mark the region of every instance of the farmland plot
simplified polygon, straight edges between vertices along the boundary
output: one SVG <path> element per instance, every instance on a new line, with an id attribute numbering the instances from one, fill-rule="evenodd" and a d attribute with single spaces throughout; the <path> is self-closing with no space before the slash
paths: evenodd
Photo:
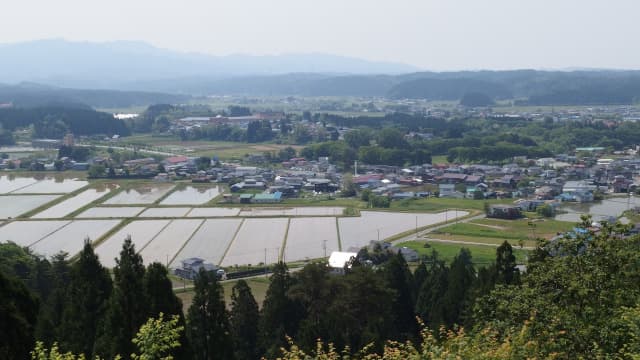
<path id="1" fill-rule="evenodd" d="M 134 217 L 144 210 L 144 207 L 95 207 L 87 210 L 76 216 L 76 218 L 123 218 Z"/>
<path id="2" fill-rule="evenodd" d="M 175 207 L 177 208 L 150 208 L 144 211 L 144 212 L 138 216 L 143 218 L 162 217 L 169 218 L 180 217 L 184 217 L 192 208 L 188 208 L 180 207 L 181 208 Z"/>
<path id="3" fill-rule="evenodd" d="M 204 220 L 194 219 L 182 219 L 178 220 L 174 220 L 150 242 L 144 247 L 140 253 L 145 263 L 159 262 L 168 265 L 167 263 L 172 260 L 185 243 L 188 241 Z"/>
<path id="4" fill-rule="evenodd" d="M 193 210 L 186 216 L 191 217 L 226 217 L 237 216 L 241 210 L 239 208 L 193 208 Z"/>
<path id="5" fill-rule="evenodd" d="M 66 225 L 70 223 L 70 221 L 15 221 L 0 228 L 0 243 L 11 241 L 21 246 L 28 246 L 40 240 Z"/>
<path id="6" fill-rule="evenodd" d="M 343 251 L 347 250 L 351 247 L 361 247 L 366 245 L 372 240 L 382 240 L 397 234 L 415 229 L 417 219 L 417 226 L 422 227 L 444 222 L 447 220 L 453 220 L 456 216 L 461 217 L 468 215 L 468 212 L 462 211 L 449 211 L 432 214 L 424 213 L 405 213 L 362 211 L 360 217 L 340 218 L 339 223 L 340 237 Z"/>
<path id="7" fill-rule="evenodd" d="M 77 210 L 102 197 L 106 195 L 110 192 L 110 188 L 104 188 L 102 189 L 88 189 L 53 206 L 33 216 L 32 218 L 61 218 Z"/>
<path id="8" fill-rule="evenodd" d="M 78 220 L 61 228 L 30 247 L 35 253 L 49 257 L 61 251 L 67 252 L 70 256 L 74 256 L 83 248 L 85 239 L 89 239 L 93 241 L 97 240 L 113 228 L 119 224 L 120 220 Z"/>
<path id="9" fill-rule="evenodd" d="M 214 219 L 206 220 L 200 228 L 175 258 L 172 264 L 175 267 L 180 265 L 180 261 L 192 257 L 198 257 L 203 259 L 208 262 L 215 264 L 220 264 L 225 251 L 229 246 L 242 220 L 237 218 L 235 219 Z"/>
<path id="10" fill-rule="evenodd" d="M 276 263 L 279 259 L 279 251 L 282 247 L 287 225 L 288 219 L 283 218 L 257 219 L 250 218 L 245 220 L 230 248 L 229 251 L 222 261 L 222 265 L 225 266 L 250 264 L 254 265 L 265 261 L 265 248 L 266 250 L 266 258 L 267 263 Z"/>
<path id="11" fill-rule="evenodd" d="M 62 181 L 56 181 L 56 179 L 48 178 L 14 191 L 13 194 L 39 194 L 70 193 L 80 189 L 88 185 L 90 182 L 70 179 L 62 179 Z"/>
<path id="12" fill-rule="evenodd" d="M 143 220 L 141 221 L 134 221 L 128 224 L 99 245 L 96 249 L 96 254 L 98 254 L 103 265 L 110 268 L 114 267 L 115 263 L 114 259 L 118 257 L 124 241 L 129 235 L 137 251 L 141 249 L 159 233 L 163 228 L 169 224 L 170 220 Z"/>
<path id="13" fill-rule="evenodd" d="M 18 177 L 0 176 L 0 194 L 4 194 L 12 192 L 28 186 L 36 183 L 39 180 L 29 177 Z"/>
<path id="14" fill-rule="evenodd" d="M 62 195 L 7 195 L 5 196 L 0 196 L 0 219 L 14 218 L 35 209 L 60 197 Z"/>
<path id="15" fill-rule="evenodd" d="M 198 205 L 205 204 L 219 195 L 221 191 L 218 186 L 212 187 L 200 187 L 188 186 L 183 189 L 176 190 L 172 193 L 159 204 L 164 205 Z"/>
<path id="16" fill-rule="evenodd" d="M 339 251 L 336 223 L 335 218 L 331 217 L 311 217 L 309 218 L 293 218 L 290 223 L 288 232 L 284 257 L 284 261 L 293 261 L 318 258 L 325 256 L 325 252 L 324 248 L 326 245 L 326 256 L 330 255 L 332 251 Z"/>
<path id="17" fill-rule="evenodd" d="M 104 204 L 113 205 L 123 205 L 146 204 L 152 204 L 165 195 L 171 190 L 173 189 L 174 185 L 170 184 L 142 184 L 123 190 L 113 197 L 107 200 Z"/>
<path id="18" fill-rule="evenodd" d="M 335 216 L 343 214 L 344 208 L 340 207 L 296 207 L 288 208 L 284 207 L 270 208 L 265 208 L 258 207 L 254 208 L 242 209 L 239 215 L 242 216 L 315 216 Z"/>

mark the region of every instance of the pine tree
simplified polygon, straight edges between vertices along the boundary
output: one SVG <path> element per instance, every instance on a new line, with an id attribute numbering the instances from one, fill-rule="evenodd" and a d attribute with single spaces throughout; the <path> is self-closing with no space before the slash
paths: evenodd
<path id="1" fill-rule="evenodd" d="M 7 277 L 0 271 L 0 359 L 25 359 L 29 358 L 29 353 L 33 347 L 35 342 L 34 335 L 34 328 L 36 324 L 38 311 L 38 301 L 24 284 L 20 280 Z"/>
<path id="2" fill-rule="evenodd" d="M 157 318 L 161 312 L 168 318 L 174 315 L 178 315 L 178 321 L 177 326 L 185 327 L 185 320 L 182 308 L 182 302 L 173 291 L 173 286 L 171 281 L 168 277 L 168 271 L 166 267 L 160 263 L 154 262 L 147 267 L 143 280 L 143 289 L 149 310 L 148 317 Z M 188 352 L 188 344 L 185 331 L 181 332 L 179 341 L 181 345 L 171 350 L 173 357 L 177 359 L 186 359 L 190 358 Z"/>
<path id="3" fill-rule="evenodd" d="M 513 284 L 519 284 L 520 280 L 519 271 L 516 267 L 516 259 L 511 245 L 506 240 L 497 248 L 496 255 L 496 282 L 500 284 L 510 285 Z"/>
<path id="4" fill-rule="evenodd" d="M 181 300 L 177 297 L 173 291 L 173 286 L 171 281 L 168 277 L 168 272 L 166 267 L 160 263 L 154 262 L 147 267 L 143 280 L 143 289 L 148 306 L 149 311 L 148 316 L 155 318 L 162 312 L 168 317 L 171 315 L 182 315 L 182 305 Z"/>
<path id="5" fill-rule="evenodd" d="M 129 237 L 124 241 L 120 256 L 116 261 L 116 265 L 114 269 L 114 291 L 109 300 L 109 305 L 101 335 L 97 345 L 97 353 L 107 358 L 112 358 L 117 354 L 121 354 L 124 359 L 128 359 L 130 354 L 135 351 L 135 347 L 131 341 L 140 327 L 148 318 L 148 305 L 143 288 L 143 279 L 145 271 L 142 258 L 135 250 L 135 246 Z"/>
<path id="6" fill-rule="evenodd" d="M 327 320 L 327 310 L 334 297 L 332 282 L 329 273 L 329 269 L 326 263 L 314 263 L 306 265 L 302 270 L 295 273 L 293 276 L 294 281 L 287 294 L 288 296 L 301 310 L 299 318 L 301 318 L 296 336 L 296 342 L 304 349 L 308 351 L 315 349 L 317 338 L 328 339 L 330 332 L 334 331 L 333 326 Z"/>
<path id="7" fill-rule="evenodd" d="M 252 360 L 258 358 L 257 342 L 259 315 L 259 309 L 248 285 L 245 280 L 239 280 L 233 288 L 231 297 L 232 305 L 230 316 L 230 332 L 234 345 L 234 351 L 235 359 L 240 360 Z"/>
<path id="8" fill-rule="evenodd" d="M 286 341 L 285 336 L 294 334 L 295 330 L 294 326 L 295 322 L 294 314 L 295 314 L 292 302 L 288 299 L 287 295 L 292 283 L 287 267 L 284 263 L 280 262 L 275 266 L 265 298 L 260 319 L 259 330 L 259 346 L 264 352 L 266 356 L 271 358 L 276 356 L 280 348 L 286 345 Z"/>
<path id="9" fill-rule="evenodd" d="M 193 359 L 200 360 L 223 359 L 229 359 L 233 358 L 233 349 L 229 329 L 229 320 L 224 301 L 223 290 L 217 279 L 216 275 L 201 269 L 195 280 L 195 293 L 192 304 L 188 310 L 187 321 L 187 335 L 193 350 Z"/>
<path id="10" fill-rule="evenodd" d="M 36 338 L 47 346 L 50 346 L 60 337 L 59 332 L 62 325 L 64 308 L 67 300 L 67 294 L 70 278 L 71 268 L 67 260 L 67 253 L 62 252 L 53 256 L 49 271 L 50 291 L 46 299 L 42 299 L 41 308 L 38 318 L 38 323 L 36 331 Z"/>
<path id="11" fill-rule="evenodd" d="M 89 241 L 86 241 L 83 249 L 79 255 L 77 261 L 72 264 L 70 272 L 70 280 L 67 295 L 67 299 L 64 309 L 64 314 L 59 334 L 62 350 L 83 354 L 88 357 L 92 356 L 97 335 L 98 325 L 105 314 L 112 289 L 112 281 L 107 269 L 102 266 Z"/>
<path id="12" fill-rule="evenodd" d="M 470 290 L 476 277 L 475 270 L 472 263 L 472 259 L 470 251 L 466 248 L 461 248 L 459 253 L 454 259 L 451 265 L 449 273 L 447 290 L 444 296 L 445 306 L 444 320 L 447 326 L 451 326 L 455 324 L 460 324 L 469 305 L 470 295 Z"/>
<path id="13" fill-rule="evenodd" d="M 448 288 L 449 274 L 449 269 L 443 260 L 437 259 L 437 255 L 434 251 L 431 258 L 426 260 L 430 263 L 424 265 L 428 265 L 426 275 L 419 290 L 416 302 L 415 311 L 426 324 L 435 330 L 444 323 L 444 309 L 445 305 L 444 296 Z"/>
<path id="14" fill-rule="evenodd" d="M 413 339 L 418 334 L 418 325 L 416 321 L 414 312 L 415 302 L 415 297 L 413 291 L 413 282 L 414 280 L 405 260 L 402 255 L 399 253 L 391 257 L 384 267 L 384 276 L 388 288 L 394 291 L 393 301 L 392 304 L 393 308 L 392 312 L 394 317 L 395 332 L 400 336 L 397 340 L 402 340 Z"/>

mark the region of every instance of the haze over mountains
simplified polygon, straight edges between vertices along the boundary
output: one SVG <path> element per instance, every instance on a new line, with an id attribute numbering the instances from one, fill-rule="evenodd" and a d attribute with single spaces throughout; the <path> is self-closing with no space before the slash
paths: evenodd
<path id="1" fill-rule="evenodd" d="M 538 105 L 582 105 L 631 104 L 640 102 L 640 71 L 605 70 L 551 71 L 525 70 L 493 71 L 421 72 L 411 65 L 370 61 L 331 55 L 315 54 L 264 56 L 233 55 L 220 57 L 200 54 L 183 53 L 157 48 L 142 42 L 120 42 L 102 43 L 72 42 L 61 40 L 41 40 L 31 42 L 0 45 L 0 103 L 10 102 L 20 106 L 34 106 L 61 103 L 76 103 L 99 107 L 114 107 L 141 106 L 157 103 L 179 103 L 187 101 L 190 96 L 223 95 L 274 96 L 357 96 L 458 101 L 468 93 L 479 94 L 491 100 L 514 100 L 521 104 Z"/>
<path id="2" fill-rule="evenodd" d="M 267 56 L 236 55 L 222 56 L 178 52 L 154 47 L 144 42 L 123 41 L 103 43 L 79 42 L 52 39 L 0 45 L 0 78 L 5 82 L 15 82 L 28 81 L 68 87 L 95 88 L 134 88 L 138 82 L 152 81 L 194 77 L 205 77 L 213 79 L 232 76 L 292 73 L 394 74 L 418 71 L 416 67 L 404 64 L 368 61 L 360 59 L 323 54 L 294 54 Z"/>

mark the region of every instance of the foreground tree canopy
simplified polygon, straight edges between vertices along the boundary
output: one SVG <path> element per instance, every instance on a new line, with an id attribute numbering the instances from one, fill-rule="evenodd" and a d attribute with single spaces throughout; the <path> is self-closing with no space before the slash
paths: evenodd
<path id="1" fill-rule="evenodd" d="M 530 253 L 526 274 L 517 270 L 512 247 L 506 242 L 496 249 L 496 263 L 484 268 L 474 268 L 470 252 L 463 248 L 449 265 L 435 253 L 423 259 L 412 273 L 402 257 L 377 251 L 366 258 L 378 261 L 377 267 L 362 266 L 357 260 L 344 275 L 332 275 L 324 263 L 312 263 L 291 274 L 284 264 L 275 265 L 261 310 L 244 280 L 234 285 L 230 307 L 224 302 L 223 288 L 213 273 L 201 272 L 195 281 L 195 294 L 185 322 L 179 302 L 172 293 L 166 270 L 160 263 L 144 267 L 130 240 L 125 242 L 114 272 L 113 282 L 88 243 L 77 259 L 70 264 L 63 253 L 50 260 L 42 259 L 13 244 L 0 245 L 1 344 L 0 358 L 28 358 L 31 351 L 34 359 L 75 359 L 75 355 L 89 357 L 148 359 L 256 359 L 260 357 L 290 359 L 431 359 L 610 358 L 631 359 L 640 357 L 640 236 L 629 236 L 628 226 L 604 224 L 597 231 L 590 228 L 590 219 L 585 219 L 581 230 L 555 241 L 540 241 L 538 247 Z"/>

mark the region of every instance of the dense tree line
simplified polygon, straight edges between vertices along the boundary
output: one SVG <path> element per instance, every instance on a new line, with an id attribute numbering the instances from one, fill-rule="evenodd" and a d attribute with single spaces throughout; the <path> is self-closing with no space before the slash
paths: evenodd
<path id="1" fill-rule="evenodd" d="M 77 135 L 87 135 L 102 134 L 111 135 L 116 134 L 125 135 L 129 135 L 130 131 L 123 121 L 115 118 L 109 114 L 88 109 L 64 107 L 41 107 L 37 108 L 12 108 L 0 109 L 0 123 L 4 129 L 13 131 L 18 128 L 34 125 L 34 136 L 44 138 L 61 138 L 66 132 L 71 132 Z"/>
<path id="2" fill-rule="evenodd" d="M 62 253 L 49 260 L 39 258 L 12 244 L 0 245 L 1 335 L 0 354 L 8 358 L 27 358 L 36 338 L 47 348 L 58 344 L 60 351 L 111 358 L 118 353 L 126 358 L 136 351 L 132 338 L 161 313 L 177 315 L 176 324 L 186 328 L 182 334 L 174 334 L 180 346 L 169 351 L 176 359 L 240 359 L 275 358 L 281 354 L 281 348 L 291 348 L 291 352 L 313 354 L 324 350 L 316 344 L 319 339 L 360 358 L 367 353 L 396 351 L 395 359 L 408 358 L 417 348 L 398 344 L 420 343 L 425 352 L 445 348 L 465 358 L 527 358 L 521 354 L 534 354 L 541 358 L 632 358 L 640 353 L 640 311 L 638 307 L 640 270 L 637 265 L 640 236 L 628 237 L 629 226 L 604 224 L 599 233 L 588 231 L 553 241 L 544 241 L 530 254 L 526 274 L 518 272 L 512 247 L 506 242 L 496 249 L 496 261 L 488 267 L 474 268 L 470 252 L 463 248 L 448 265 L 434 252 L 423 258 L 412 273 L 402 256 L 381 249 L 363 250 L 344 270 L 344 275 L 333 275 L 325 263 L 311 263 L 291 274 L 282 262 L 274 267 L 262 309 L 258 306 L 246 282 L 238 281 L 232 290 L 230 307 L 225 304 L 222 286 L 215 275 L 202 271 L 196 278 L 193 301 L 185 319 L 164 266 L 156 263 L 144 267 L 130 240 L 125 240 L 111 277 L 87 243 L 76 260 L 70 263 Z M 441 359 L 435 353 L 414 358 Z M 338 359 L 338 351 L 326 359 Z M 590 218 L 579 226 L 590 226 Z M 465 332 L 455 330 L 464 325 Z"/>
<path id="3" fill-rule="evenodd" d="M 15 144 L 15 140 L 14 140 L 12 132 L 4 129 L 1 123 L 0 124 L 0 146 L 12 145 Z"/>

